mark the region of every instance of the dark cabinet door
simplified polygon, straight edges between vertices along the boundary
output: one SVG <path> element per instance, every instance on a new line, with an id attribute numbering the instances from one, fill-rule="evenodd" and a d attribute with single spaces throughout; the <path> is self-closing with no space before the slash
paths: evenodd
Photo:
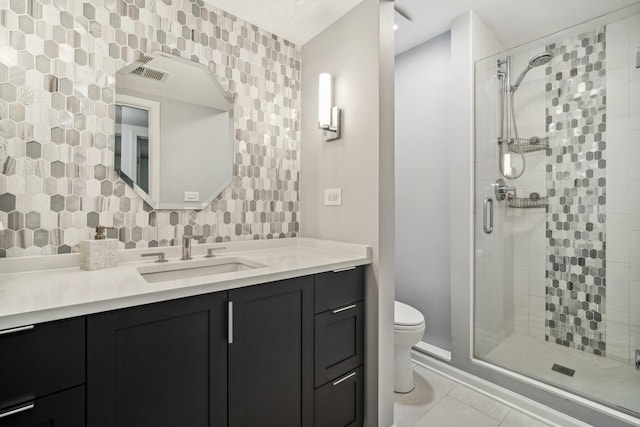
<path id="1" fill-rule="evenodd" d="M 85 427 L 85 390 L 84 386 L 80 386 L 61 392 L 57 393 L 9 408 L 0 411 L 0 427 L 52 427 L 56 426 L 73 427 Z"/>
<path id="2" fill-rule="evenodd" d="M 89 427 L 138 427 L 143 426 L 166 427 L 222 427 L 227 425 L 227 334 L 227 315 L 226 292 L 217 293 L 169 301 L 88 316 L 87 363 L 87 418 Z"/>
<path id="3" fill-rule="evenodd" d="M 319 314 L 315 315 L 315 386 L 317 387 L 346 373 L 364 363 L 364 303 L 361 301 Z"/>
<path id="4" fill-rule="evenodd" d="M 364 381 L 363 366 L 317 389 L 315 393 L 315 423 L 314 427 L 362 427 L 364 415 Z"/>
<path id="5" fill-rule="evenodd" d="M 229 300 L 232 304 L 233 317 L 232 340 L 228 348 L 229 364 L 229 427 L 305 427 L 313 425 L 313 277 L 309 276 L 229 291 Z"/>

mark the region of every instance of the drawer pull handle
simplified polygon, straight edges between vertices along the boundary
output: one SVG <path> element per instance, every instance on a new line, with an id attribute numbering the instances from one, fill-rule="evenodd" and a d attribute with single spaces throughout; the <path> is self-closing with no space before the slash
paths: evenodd
<path id="1" fill-rule="evenodd" d="M 355 371 L 350 374 L 332 383 L 333 386 L 336 386 L 341 383 L 356 375 L 356 373 Z"/>
<path id="2" fill-rule="evenodd" d="M 333 273 L 337 273 L 341 272 L 348 271 L 356 269 L 356 267 L 354 266 L 350 267 L 347 267 L 334 270 L 333 269 Z"/>
<path id="3" fill-rule="evenodd" d="M 0 414 L 0 419 L 3 418 L 7 417 L 23 412 L 33 409 L 36 405 L 33 403 L 31 403 L 24 406 L 11 410 L 1 413 Z"/>
<path id="4" fill-rule="evenodd" d="M 351 309 L 355 308 L 357 306 L 354 304 L 341 308 L 337 309 L 332 311 L 333 314 L 335 314 Z"/>
<path id="5" fill-rule="evenodd" d="M 232 301 L 228 301 L 228 344 L 232 344 L 233 342 L 233 303 Z"/>
<path id="6" fill-rule="evenodd" d="M 34 325 L 30 325 L 26 326 L 18 327 L 10 329 L 0 330 L 0 335 L 7 335 L 11 334 L 25 331 L 34 329 Z"/>

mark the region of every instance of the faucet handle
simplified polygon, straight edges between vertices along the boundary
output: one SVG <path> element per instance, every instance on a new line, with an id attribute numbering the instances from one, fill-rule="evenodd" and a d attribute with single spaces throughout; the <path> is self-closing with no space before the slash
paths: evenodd
<path id="1" fill-rule="evenodd" d="M 205 255 L 205 258 L 212 258 L 216 256 L 216 255 L 212 253 L 217 250 L 225 250 L 228 248 L 224 247 L 216 247 L 212 248 L 208 248 L 207 251 L 207 255 Z"/>

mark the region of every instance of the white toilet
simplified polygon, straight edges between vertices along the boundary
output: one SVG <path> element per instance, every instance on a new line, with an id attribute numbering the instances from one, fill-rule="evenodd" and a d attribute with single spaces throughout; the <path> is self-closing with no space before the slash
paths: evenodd
<path id="1" fill-rule="evenodd" d="M 395 301 L 394 326 L 395 351 L 394 370 L 394 391 L 404 393 L 410 392 L 414 387 L 413 372 L 410 353 L 411 348 L 422 339 L 425 328 L 425 323 L 424 316 L 419 311 L 412 307 L 399 301 Z"/>

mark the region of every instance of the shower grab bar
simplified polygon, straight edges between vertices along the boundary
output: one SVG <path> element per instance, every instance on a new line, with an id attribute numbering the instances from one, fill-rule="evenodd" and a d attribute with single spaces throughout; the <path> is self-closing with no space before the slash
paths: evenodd
<path id="1" fill-rule="evenodd" d="M 486 234 L 491 234 L 493 230 L 493 199 L 490 197 L 484 199 L 483 204 L 483 229 Z"/>

